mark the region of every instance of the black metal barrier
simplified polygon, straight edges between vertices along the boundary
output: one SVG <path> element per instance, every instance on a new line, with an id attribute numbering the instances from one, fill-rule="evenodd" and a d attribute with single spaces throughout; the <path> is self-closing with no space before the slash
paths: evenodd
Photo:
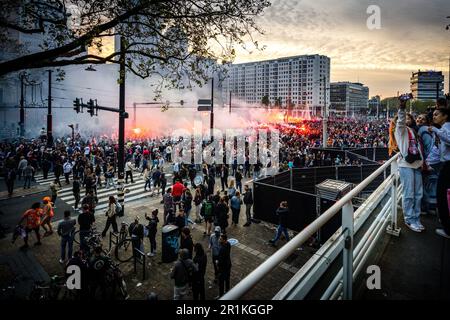
<path id="1" fill-rule="evenodd" d="M 364 165 L 303 168 L 296 168 L 283 172 L 271 177 L 265 177 L 254 182 L 254 217 L 267 222 L 278 224 L 278 219 L 276 211 L 282 201 L 288 201 L 290 213 L 287 228 L 297 231 L 301 231 L 334 203 L 333 201 L 324 201 L 316 202 L 316 186 L 327 179 L 339 180 L 357 184 L 364 180 L 377 169 L 380 165 L 369 158 L 370 156 L 378 160 L 388 160 L 387 148 L 368 148 L 358 149 L 355 154 L 352 149 L 344 150 L 337 150 L 323 149 L 334 154 L 346 154 L 350 159 L 354 158 L 363 161 Z M 335 232 L 342 222 L 337 214 L 335 219 L 321 229 L 322 236 L 321 241 L 325 240 Z M 388 169 L 385 175 L 380 175 L 363 191 L 369 193 L 376 189 L 390 173 Z"/>
<path id="2" fill-rule="evenodd" d="M 110 231 L 109 238 L 109 250 L 110 252 L 113 244 L 116 245 L 118 244 L 119 240 L 118 241 L 119 236 L 118 234 L 112 231 Z"/>
<path id="3" fill-rule="evenodd" d="M 138 263 L 142 265 L 142 280 L 145 280 L 146 278 L 146 254 L 137 248 L 135 248 L 134 261 L 134 273 L 137 273 L 137 265 Z"/>

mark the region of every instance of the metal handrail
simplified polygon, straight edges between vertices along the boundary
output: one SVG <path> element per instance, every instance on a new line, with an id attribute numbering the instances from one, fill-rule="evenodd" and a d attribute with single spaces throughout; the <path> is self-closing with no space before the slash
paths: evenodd
<path id="1" fill-rule="evenodd" d="M 336 215 L 347 204 L 356 196 L 360 193 L 381 174 L 395 161 L 397 161 L 399 154 L 397 154 L 390 159 L 375 171 L 327 210 L 298 234 L 242 280 L 228 292 L 219 299 L 222 300 L 235 300 L 240 298 L 264 278 L 268 273 L 274 269 L 287 258 L 292 254 L 312 236 L 324 225 Z"/>

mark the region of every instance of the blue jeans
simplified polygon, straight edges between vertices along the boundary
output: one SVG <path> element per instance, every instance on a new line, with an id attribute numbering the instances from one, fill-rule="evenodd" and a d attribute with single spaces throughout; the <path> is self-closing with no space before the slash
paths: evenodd
<path id="1" fill-rule="evenodd" d="M 68 258 L 69 260 L 72 256 L 73 246 L 73 236 L 69 236 L 62 236 L 61 239 L 61 260 L 65 260 L 65 256 L 66 246 L 68 246 Z"/>
<path id="2" fill-rule="evenodd" d="M 290 240 L 287 228 L 284 226 L 280 224 L 277 229 L 277 232 L 275 238 L 272 240 L 273 242 L 274 243 L 279 240 L 280 237 L 283 232 L 286 239 L 286 241 L 288 241 Z"/>
<path id="3" fill-rule="evenodd" d="M 413 224 L 418 223 L 421 211 L 421 204 L 423 193 L 422 176 L 420 168 L 419 169 L 415 169 L 403 167 L 399 167 L 400 179 L 403 186 L 403 201 L 402 199 L 404 219 L 407 224 Z"/>

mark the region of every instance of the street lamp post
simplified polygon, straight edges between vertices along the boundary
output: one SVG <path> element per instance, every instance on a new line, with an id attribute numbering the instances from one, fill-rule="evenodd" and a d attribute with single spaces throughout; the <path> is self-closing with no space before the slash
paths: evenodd
<path id="1" fill-rule="evenodd" d="M 326 82 L 326 78 L 324 75 L 323 80 L 324 100 L 323 117 L 323 121 L 322 119 L 323 125 L 323 129 L 322 127 L 323 135 L 323 146 L 325 149 L 328 145 L 327 123 L 328 121 L 327 107 L 327 103 L 326 99 L 327 97 L 326 91 L 327 93 Z"/>
<path id="2" fill-rule="evenodd" d="M 122 208 L 122 216 L 124 213 L 124 164 L 125 130 L 125 43 L 122 35 L 120 38 L 120 66 L 119 89 L 119 148 L 117 158 L 118 156 L 118 182 L 117 193 L 118 201 Z"/>
<path id="3" fill-rule="evenodd" d="M 49 80 L 48 87 L 48 104 L 47 125 L 47 147 L 52 149 L 53 145 L 52 124 L 52 98 L 51 94 L 52 78 L 51 79 L 52 70 L 48 70 L 48 82 Z"/>
<path id="4" fill-rule="evenodd" d="M 24 79 L 25 75 L 23 74 L 20 75 L 21 87 L 21 91 L 20 108 L 20 112 L 19 110 L 20 116 L 19 126 L 20 128 L 20 137 L 24 137 L 24 130 L 25 120 L 24 101 Z"/>
<path id="5" fill-rule="evenodd" d="M 71 124 L 69 125 L 68 125 L 71 129 L 72 138 L 71 142 L 72 148 L 74 145 L 74 126 L 75 125 Z"/>

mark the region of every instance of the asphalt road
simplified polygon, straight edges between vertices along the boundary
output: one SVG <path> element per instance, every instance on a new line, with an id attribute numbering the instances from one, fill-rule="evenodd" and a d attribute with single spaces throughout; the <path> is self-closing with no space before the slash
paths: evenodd
<path id="1" fill-rule="evenodd" d="M 0 201 L 0 210 L 3 214 L 0 217 L 0 222 L 2 225 L 6 225 L 11 228 L 6 233 L 10 233 L 21 217 L 24 212 L 31 207 L 34 202 L 42 202 L 42 198 L 50 194 L 47 192 L 43 192 L 21 197 L 18 197 Z M 55 211 L 54 221 L 59 220 L 63 218 L 63 214 L 65 210 L 72 210 L 73 214 L 74 212 L 71 206 L 57 198 L 55 206 L 56 206 Z"/>

